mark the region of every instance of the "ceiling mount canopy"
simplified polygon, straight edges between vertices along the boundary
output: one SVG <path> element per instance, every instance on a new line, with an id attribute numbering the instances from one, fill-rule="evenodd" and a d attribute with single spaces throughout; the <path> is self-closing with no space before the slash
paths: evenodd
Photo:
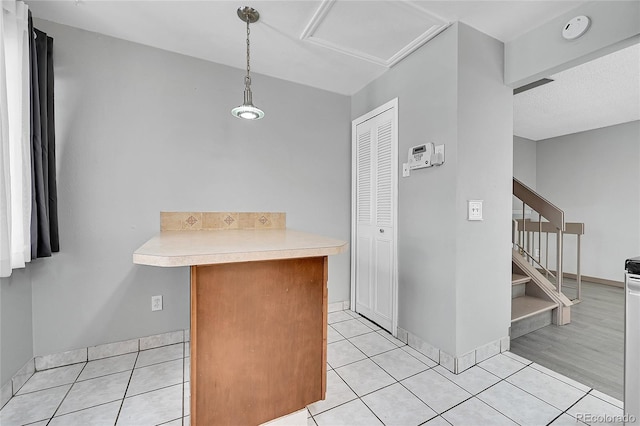
<path id="1" fill-rule="evenodd" d="M 254 23 L 258 21 L 260 16 L 259 12 L 255 9 L 247 6 L 243 7 L 239 7 L 237 11 L 238 17 L 244 22 Z"/>
<path id="2" fill-rule="evenodd" d="M 238 17 L 244 22 L 246 22 L 247 31 L 246 32 L 246 68 L 247 72 L 245 79 L 244 101 L 242 105 L 232 109 L 231 114 L 238 118 L 253 120 L 260 119 L 264 116 L 264 112 L 252 103 L 251 79 L 250 74 L 250 24 L 258 21 L 260 16 L 258 11 L 250 7 L 246 6 L 238 8 L 237 13 Z"/>

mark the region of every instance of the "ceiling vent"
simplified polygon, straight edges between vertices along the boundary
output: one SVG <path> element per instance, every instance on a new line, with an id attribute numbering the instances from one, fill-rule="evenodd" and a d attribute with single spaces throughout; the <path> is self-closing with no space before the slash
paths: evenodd
<path id="1" fill-rule="evenodd" d="M 450 23 L 443 19 L 428 12 L 415 3 L 402 1 L 384 2 L 365 2 L 342 0 L 324 0 L 301 35 L 301 39 L 341 53 L 387 67 L 392 67 L 419 47 L 448 27 Z"/>
<path id="2" fill-rule="evenodd" d="M 541 79 L 533 82 L 523 86 L 517 88 L 513 90 L 513 94 L 515 95 L 532 89 L 549 83 L 555 81 L 552 79 L 547 78 L 543 78 Z"/>

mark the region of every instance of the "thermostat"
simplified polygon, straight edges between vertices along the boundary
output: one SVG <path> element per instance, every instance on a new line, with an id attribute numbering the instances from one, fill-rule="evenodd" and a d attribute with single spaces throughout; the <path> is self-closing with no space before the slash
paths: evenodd
<path id="1" fill-rule="evenodd" d="M 432 155 L 434 152 L 434 147 L 433 143 L 425 143 L 427 144 L 418 145 L 413 147 L 409 149 L 408 154 L 408 166 L 409 170 L 411 170 L 428 167 L 432 166 L 431 161 Z"/>

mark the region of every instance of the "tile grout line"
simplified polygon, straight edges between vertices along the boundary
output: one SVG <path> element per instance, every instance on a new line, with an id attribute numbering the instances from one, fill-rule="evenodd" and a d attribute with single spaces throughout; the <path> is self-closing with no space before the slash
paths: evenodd
<path id="1" fill-rule="evenodd" d="M 67 413 L 60 414 L 59 416 L 54 416 L 57 418 L 63 417 L 68 415 L 71 414 L 76 413 L 90 409 L 113 403 L 119 401 L 119 399 L 113 399 L 115 400 L 108 401 L 94 405 L 87 407 L 86 407 L 79 409 L 74 410 Z M 49 420 L 49 421 L 53 421 L 53 417 Z"/>
<path id="2" fill-rule="evenodd" d="M 385 426 L 385 424 L 383 420 L 378 416 L 372 408 L 368 406 L 366 402 L 361 397 L 358 398 L 362 403 L 380 422 L 383 426 Z M 392 384 L 379 389 L 380 390 L 390 386 L 393 386 L 393 384 Z"/>
<path id="3" fill-rule="evenodd" d="M 29 395 L 46 390 L 49 390 L 65 386 L 71 384 L 76 383 L 74 382 L 70 383 L 65 383 L 56 385 L 35 390 L 19 394 L 17 394 L 11 397 L 9 401 L 13 399 L 13 398 L 25 396 Z"/>
<path id="4" fill-rule="evenodd" d="M 316 413 L 316 415 L 320 415 L 320 414 L 328 412 L 336 408 L 356 400 L 357 399 L 361 399 L 360 397 L 355 391 L 340 375 L 336 370 L 336 368 L 341 368 L 350 365 L 354 364 L 357 362 L 363 361 L 364 359 L 361 360 L 352 362 L 339 367 L 332 368 L 332 369 L 340 379 L 353 393 L 356 397 L 357 398 L 342 403 L 323 411 Z M 347 338 L 345 336 L 345 340 L 352 345 L 366 357 L 365 359 L 370 359 L 367 354 L 366 354 L 361 350 Z M 367 406 L 368 409 L 375 415 L 371 409 Z M 311 417 L 315 420 L 313 413 Z M 365 333 L 363 334 L 367 334 L 369 333 Z M 356 337 L 358 336 L 353 336 Z"/>
<path id="5" fill-rule="evenodd" d="M 145 365 L 139 367 L 135 367 L 132 369 L 137 370 L 143 369 L 145 368 L 155 366 L 169 362 L 176 361 L 180 360 L 182 358 L 172 358 L 174 359 L 169 359 L 164 361 L 156 362 L 151 364 Z"/>
<path id="6" fill-rule="evenodd" d="M 503 413 L 495 407 L 494 407 L 485 401 L 479 398 L 476 397 L 478 396 L 473 396 L 481 403 L 485 405 L 504 416 L 508 419 L 512 421 L 516 424 L 521 424 L 514 419 L 507 415 L 508 414 Z M 490 385 L 489 389 L 491 387 Z"/>
<path id="7" fill-rule="evenodd" d="M 506 380 L 506 379 L 511 377 L 519 372 L 525 369 L 521 369 L 504 378 L 503 381 L 532 396 L 542 402 L 560 411 L 561 411 L 561 415 L 565 413 L 569 409 L 574 406 L 574 405 L 585 397 L 590 394 L 593 389 L 591 388 L 586 392 L 582 390 L 575 388 L 581 392 L 585 392 L 575 403 L 571 404 L 571 406 L 565 410 L 561 409 L 550 403 L 541 399 L 541 398 L 533 394 L 517 385 Z M 567 385 L 572 386 L 563 382 L 558 379 L 555 379 Z M 528 364 L 525 368 L 530 367 Z M 543 372 L 539 372 L 543 374 Z"/>
<path id="8" fill-rule="evenodd" d="M 549 377 L 553 378 L 557 380 L 578 390 L 583 391 L 583 390 L 574 385 L 570 383 L 568 383 L 554 376 L 543 371 L 539 370 L 532 366 L 535 364 L 541 367 L 545 368 L 547 368 L 543 366 L 534 362 L 531 362 L 528 366 L 540 373 L 544 374 Z M 570 378 L 570 377 L 562 375 L 566 377 L 566 378 L 584 386 L 587 386 Z M 550 370 L 551 371 L 557 374 L 561 375 L 563 374 Z M 594 388 L 589 387 L 589 392 Z"/>
<path id="9" fill-rule="evenodd" d="M 508 382 L 506 379 L 531 366 L 532 362 L 530 360 L 528 364 L 523 363 L 518 360 L 511 358 L 509 358 L 523 365 L 522 367 L 503 378 L 490 371 L 487 370 L 479 365 L 480 363 L 473 365 L 479 367 L 484 371 L 500 379 L 495 383 L 487 387 L 476 393 L 472 393 L 436 370 L 423 363 L 428 367 L 427 369 L 402 379 L 405 380 L 409 378 L 425 372 L 425 371 L 432 370 L 441 377 L 469 394 L 470 396 L 451 407 L 441 413 L 439 413 L 426 403 L 426 402 L 416 395 L 401 382 L 394 377 L 386 370 L 375 362 L 371 357 L 365 354 L 366 358 L 370 360 L 383 371 L 393 378 L 395 382 L 361 396 L 356 393 L 336 370 L 336 373 L 341 379 L 364 405 L 381 421 L 382 421 L 368 405 L 362 399 L 363 397 L 379 391 L 382 389 L 389 387 L 397 383 L 404 387 L 409 392 L 433 411 L 437 414 L 437 415 L 427 420 L 427 422 L 436 417 L 442 417 L 446 422 L 446 419 L 441 415 L 468 401 L 474 398 L 476 398 L 483 404 L 499 413 L 509 419 L 517 423 L 510 417 L 496 408 L 479 398 L 477 398 L 478 395 L 503 381 L 517 388 L 539 400 L 543 403 L 562 412 L 558 415 L 560 416 L 566 412 L 559 409 L 553 405 L 543 400 L 512 383 Z M 319 414 L 330 411 L 353 400 L 352 400 L 336 406 L 317 414 Z M 350 338 L 344 338 L 350 343 L 363 353 L 364 353 L 356 344 L 350 341 Z M 374 355 L 375 356 L 392 351 L 402 347 L 396 347 L 396 348 Z M 364 360 L 360 360 L 337 368 L 339 368 L 359 362 Z M 354 338 L 360 336 L 359 335 L 351 337 Z M 407 352 L 411 357 L 413 355 Z M 361 335 L 369 334 L 368 332 Z M 420 360 L 414 357 L 416 359 L 420 362 Z M 555 378 L 556 380 L 560 381 L 559 379 Z"/>
<path id="10" fill-rule="evenodd" d="M 134 373 L 136 364 L 140 354 L 140 346 L 139 348 L 138 346 L 138 351 L 136 355 L 136 359 L 134 363 L 133 367 L 131 371 L 131 374 L 127 383 L 124 394 L 123 393 L 122 401 L 118 410 L 115 421 L 114 422 L 114 426 L 117 424 L 123 407 L 128 390 L 131 383 L 132 377 Z M 139 346 L 139 342 L 138 345 Z"/>
<path id="11" fill-rule="evenodd" d="M 50 422 L 66 399 L 74 385 L 77 383 L 83 383 L 92 380 L 125 373 L 129 370 L 117 371 L 111 373 L 82 380 L 78 380 L 91 361 L 83 363 L 85 364 L 78 374 L 71 387 L 67 392 L 61 401 L 53 415 L 49 420 Z M 116 398 L 115 400 L 103 402 L 98 404 L 71 411 L 68 413 L 61 414 L 61 416 L 108 404 L 118 401 Z M 131 372 L 128 384 L 122 399 L 124 401 L 133 373 L 136 369 L 135 364 L 137 363 L 139 354 L 144 351 L 138 351 L 132 368 L 130 369 Z M 177 358 L 136 368 L 139 369 L 176 361 L 180 358 Z M 136 396 L 141 395 L 176 385 L 175 383 L 171 385 L 164 386 L 134 395 Z M 68 385 L 69 384 L 61 384 L 63 385 L 53 386 L 49 388 L 45 388 L 26 393 L 24 395 L 40 391 Z M 183 378 L 182 384 L 184 388 L 184 358 L 183 356 L 182 378 Z M 98 361 L 102 359 L 110 358 L 111 357 L 106 357 L 93 361 Z M 68 366 L 64 366 L 62 367 L 55 367 L 58 368 L 63 368 Z M 127 355 L 126 353 L 121 355 Z M 121 403 L 120 410 L 122 407 Z"/>
<path id="12" fill-rule="evenodd" d="M 416 395 L 409 389 L 399 380 L 398 380 L 380 365 L 373 360 L 370 356 L 365 353 L 354 343 L 350 339 L 369 334 L 371 333 L 369 332 L 358 335 L 349 338 L 345 337 L 348 342 L 365 355 L 365 359 L 369 359 L 372 362 L 383 371 L 395 380 L 395 382 L 370 392 L 366 394 L 361 396 L 356 393 L 342 377 L 336 370 L 336 368 L 340 368 L 348 366 L 364 360 L 355 361 L 351 363 L 343 365 L 344 366 L 333 368 L 333 369 L 339 377 L 356 396 L 356 399 L 359 399 L 374 415 L 377 418 L 384 424 L 380 418 L 376 414 L 366 403 L 362 398 L 363 397 L 374 393 L 391 386 L 395 384 L 399 384 L 411 394 L 424 404 L 437 415 L 427 420 L 425 423 L 431 420 L 436 417 L 441 417 L 441 413 L 439 413 L 435 410 L 419 397 Z M 430 366 L 426 364 L 412 354 L 406 351 L 403 351 L 408 355 L 415 359 L 427 367 L 426 369 L 406 377 L 402 380 L 408 379 L 417 375 L 433 369 L 440 363 L 434 366 Z M 402 350 L 402 347 L 409 345 L 405 343 L 401 346 L 397 346 L 394 342 L 389 339 L 386 339 L 386 336 L 381 336 L 391 343 L 392 343 L 396 346 L 392 349 L 373 355 L 374 357 L 386 353 L 399 349 Z M 458 404 L 456 406 L 465 402 L 474 397 L 474 395 L 469 392 L 456 383 L 434 370 L 435 372 L 448 381 L 452 383 L 471 395 L 471 396 Z M 317 415 L 328 412 L 334 409 L 346 404 L 354 401 L 355 399 L 345 402 L 336 406 L 316 414 Z M 379 335 L 383 333 L 378 333 L 378 331 L 382 331 L 386 333 L 387 331 L 380 328 L 379 330 L 371 330 Z M 443 413 L 449 410 L 450 409 L 443 411 Z M 334 330 L 341 335 L 337 330 Z M 315 420 L 314 416 L 311 417 Z M 454 408 L 455 406 L 450 408 Z M 443 418 L 443 420 L 447 420 Z"/>
<path id="13" fill-rule="evenodd" d="M 77 379 L 70 384 L 83 383 L 91 380 L 98 379 L 114 375 L 119 374 L 135 369 L 134 367 L 125 369 L 120 371 L 115 371 L 86 379 L 78 380 L 84 370 L 88 366 L 85 366 L 80 372 Z M 41 388 L 15 395 L 11 398 L 29 395 L 38 392 L 45 390 L 48 390 L 68 385 L 70 383 L 66 383 L 62 384 Z M 138 367 L 143 368 L 158 365 L 163 363 L 177 360 L 178 358 L 169 360 L 148 365 L 149 366 Z M 81 364 L 77 363 L 75 364 L 71 364 L 46 370 L 41 371 L 46 371 L 51 370 L 57 368 L 63 368 L 71 366 Z M 91 361 L 84 363 L 87 364 L 91 362 L 102 360 L 101 359 L 97 360 Z M 125 355 L 129 355 L 134 353 L 122 354 Z M 102 403 L 97 405 L 103 405 Z"/>
<path id="14" fill-rule="evenodd" d="M 398 380 L 380 365 L 374 361 L 371 357 L 362 351 L 357 345 L 350 341 L 351 338 L 362 336 L 371 333 L 369 332 L 347 338 L 343 338 L 361 352 L 366 358 L 361 360 L 352 362 L 339 367 L 333 368 L 333 370 L 347 387 L 356 395 L 356 398 L 342 403 L 323 411 L 311 415 L 315 423 L 315 416 L 328 412 L 356 400 L 356 399 L 361 401 L 383 425 L 385 424 L 371 408 L 362 399 L 362 397 L 372 394 L 382 389 L 387 388 L 396 384 L 400 384 L 402 386 L 430 409 L 435 412 L 432 408 L 409 390 Z M 372 391 L 361 396 L 356 393 L 355 391 L 336 370 L 336 368 L 342 368 L 365 360 L 366 359 L 370 360 L 375 365 L 391 377 L 395 382 Z M 405 380 L 433 368 L 415 357 L 411 354 L 405 351 L 403 352 L 412 357 L 427 367 L 426 369 L 402 379 Z M 373 355 L 373 357 L 399 349 L 401 350 L 402 346 L 396 346 L 395 348 Z M 377 334 L 377 330 L 371 330 Z M 435 417 L 431 417 L 428 421 Z M 407 344 L 402 345 L 407 347 Z"/>
<path id="15" fill-rule="evenodd" d="M 505 382 L 530 395 L 547 405 L 562 412 L 549 423 L 550 424 L 564 414 L 570 415 L 567 411 L 588 395 L 594 389 L 590 389 L 576 401 L 567 408 L 568 409 L 563 410 L 545 401 L 513 383 L 507 381 L 507 379 L 529 367 L 537 372 L 553 378 L 558 381 L 582 392 L 584 391 L 575 387 L 570 384 L 536 369 L 532 367 L 533 361 L 530 361 L 529 364 L 525 364 L 512 358 L 515 361 L 519 362 L 525 366 L 503 378 L 500 377 L 488 370 L 477 364 L 476 365 L 483 369 L 483 370 L 500 378 L 499 381 L 473 396 L 476 397 L 481 393 L 497 385 L 501 382 Z M 511 419 L 509 416 L 502 412 L 497 408 L 478 398 L 478 400 L 515 422 L 515 420 Z"/>
<path id="16" fill-rule="evenodd" d="M 363 398 L 387 388 L 399 384 L 412 395 L 437 414 L 421 424 L 425 424 L 439 417 L 443 421 L 449 423 L 443 416 L 446 413 L 475 398 L 482 404 L 499 413 L 509 419 L 516 422 L 504 413 L 484 400 L 479 398 L 479 395 L 502 382 L 512 386 L 528 395 L 533 397 L 541 402 L 546 406 L 553 408 L 561 412 L 548 423 L 549 425 L 564 415 L 573 416 L 567 412 L 582 401 L 590 394 L 599 401 L 616 408 L 619 408 L 616 404 L 592 394 L 596 389 L 589 387 L 587 391 L 579 388 L 544 371 L 541 371 L 533 367 L 533 362 L 522 357 L 522 360 L 513 358 L 507 355 L 504 356 L 522 365 L 522 366 L 504 377 L 499 376 L 495 373 L 480 365 L 483 361 L 474 365 L 470 369 L 476 366 L 482 371 L 488 373 L 492 376 L 499 378 L 497 382 L 476 392 L 471 392 L 448 377 L 442 372 L 435 370 L 439 363 L 431 366 L 420 359 L 414 354 L 408 352 L 405 347 L 411 348 L 420 354 L 424 355 L 427 359 L 432 360 L 416 349 L 400 341 L 403 345 L 399 346 L 393 341 L 386 337 L 387 331 L 383 329 L 373 329 L 360 318 L 353 317 L 347 320 L 336 322 L 337 323 L 349 321 L 354 319 L 370 329 L 369 331 L 346 338 L 339 332 L 335 328 L 331 327 L 338 336 L 342 336 L 343 339 L 335 341 L 329 344 L 339 343 L 344 340 L 357 349 L 365 358 L 335 368 L 328 366 L 335 372 L 337 376 L 355 396 L 353 399 L 342 403 L 313 415 L 309 412 L 310 417 L 315 422 L 316 416 L 326 413 L 359 399 L 364 405 L 383 425 L 385 424 L 379 416 L 366 403 Z M 401 382 L 426 372 L 430 370 L 434 370 L 442 378 L 470 394 L 470 396 L 440 413 L 433 409 L 424 401 Z M 548 377 L 583 394 L 567 408 L 563 410 L 522 388 L 516 384 L 508 381 L 521 372 L 525 371 L 529 366 L 529 371 L 542 374 L 542 377 Z M 340 374 L 336 369 L 341 369 L 365 360 L 369 360 L 379 369 L 392 378 L 393 382 L 365 394 L 359 396 Z M 421 364 L 426 367 L 426 369 L 399 380 L 389 373 L 382 365 L 378 364 L 374 358 L 397 350 L 398 349 L 403 350 L 404 353 L 410 356 Z M 370 356 L 355 343 L 352 340 L 375 333 L 388 341 L 395 346 L 392 348 Z M 89 362 L 118 357 L 128 354 L 120 354 L 89 361 L 89 360 L 82 362 L 83 365 L 55 410 L 48 420 L 46 424 L 50 424 L 57 414 L 69 395 L 75 384 L 91 380 L 124 373 L 127 371 L 117 371 L 83 380 L 79 380 L 84 371 L 87 371 Z M 181 358 L 175 358 L 138 367 L 136 365 L 140 358 L 142 351 L 138 348 L 128 382 L 115 419 L 115 424 L 119 420 L 125 400 L 132 381 L 132 377 L 135 370 L 177 361 Z M 161 424 L 169 423 L 181 419 L 184 425 L 186 411 L 185 398 L 186 362 L 186 342 L 183 340 L 182 363 L 182 370 L 181 374 L 182 378 L 180 394 L 182 395 L 181 408 L 182 406 L 181 417 L 166 422 Z M 118 400 L 110 401 L 62 414 L 58 417 L 96 407 L 116 402 Z M 28 395 L 36 392 L 68 385 L 68 384 L 59 385 L 36 390 L 12 397 Z M 175 386 L 173 384 L 146 391 L 134 396 L 138 396 Z M 155 348 L 147 349 L 149 350 L 168 347 L 176 344 L 174 343 L 169 345 L 165 345 Z M 524 364 L 523 360 L 529 362 Z M 55 368 L 66 367 L 68 366 L 55 367 Z M 441 367 L 448 371 L 444 366 Z M 585 387 L 584 385 L 575 381 Z"/>
<path id="17" fill-rule="evenodd" d="M 478 397 L 480 394 L 491 388 L 496 386 L 500 383 L 506 381 L 506 379 L 496 376 L 501 380 L 489 386 L 476 394 L 475 394 L 461 402 L 453 406 L 439 414 L 441 416 L 445 413 L 462 404 L 474 398 L 478 399 L 482 403 L 486 405 L 502 415 L 517 424 L 521 424 L 516 421 L 498 409 L 498 408 L 491 405 Z M 492 374 L 494 373 L 488 372 Z"/>
<path id="18" fill-rule="evenodd" d="M 506 380 L 508 378 L 512 376 L 530 366 L 530 364 L 503 378 L 500 378 L 500 380 L 494 384 L 488 387 L 474 396 L 480 401 L 488 406 L 516 423 L 519 423 L 513 419 L 509 416 L 497 408 L 478 397 L 481 393 L 493 387 L 498 385 L 499 383 L 504 382 L 517 388 L 518 389 L 539 400 L 545 404 L 557 410 L 561 411 L 561 413 L 553 419 L 547 425 L 551 424 L 554 421 L 559 417 L 566 413 L 566 410 L 562 410 L 530 393 L 529 392 Z M 567 410 L 585 397 L 588 393 L 588 392 L 577 400 L 575 403 L 570 406 Z M 489 370 L 484 370 L 492 374 Z"/>
<path id="19" fill-rule="evenodd" d="M 566 414 L 572 417 L 574 417 L 572 415 L 567 412 L 572 408 L 589 395 L 592 393 L 590 392 L 594 389 L 590 389 L 588 392 L 576 401 L 565 410 L 563 412 L 560 416 L 561 416 L 564 414 Z M 576 417 L 576 423 L 580 422 L 579 421 Z"/>
<path id="20" fill-rule="evenodd" d="M 420 424 L 419 426 L 424 426 L 428 424 L 428 423 L 434 419 L 439 417 L 440 418 L 448 425 L 453 425 L 443 417 L 439 415 L 436 416 Z"/>
<path id="21" fill-rule="evenodd" d="M 66 399 L 73 388 L 73 387 L 77 381 L 77 379 L 82 373 L 86 367 L 88 363 L 88 357 L 87 355 L 87 360 L 76 377 L 56 408 L 49 419 L 47 423 L 47 425 L 51 422 L 62 405 Z"/>

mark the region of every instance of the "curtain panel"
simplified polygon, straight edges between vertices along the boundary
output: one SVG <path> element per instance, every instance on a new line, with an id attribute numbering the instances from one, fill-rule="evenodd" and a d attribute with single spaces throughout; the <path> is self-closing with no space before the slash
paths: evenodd
<path id="1" fill-rule="evenodd" d="M 29 11 L 29 27 L 34 37 L 30 38 L 31 101 L 32 190 L 31 233 L 31 258 L 48 257 L 53 253 L 59 251 L 55 154 L 54 92 L 53 79 L 53 39 L 43 32 L 33 28 L 33 20 Z"/>
<path id="2" fill-rule="evenodd" d="M 43 32 L 33 28 L 33 21 L 27 5 L 21 1 L 3 0 L 1 4 L 0 23 L 0 277 L 10 276 L 13 269 L 24 267 L 26 263 L 37 257 L 47 257 L 59 250 L 55 146 L 54 108 L 53 39 Z"/>
<path id="3" fill-rule="evenodd" d="M 0 17 L 0 277 L 11 275 L 11 269 L 23 267 L 31 260 L 30 247 L 30 223 L 32 203 L 31 194 L 31 177 L 30 90 L 28 8 L 22 1 L 4 1 L 2 3 L 2 13 Z"/>

